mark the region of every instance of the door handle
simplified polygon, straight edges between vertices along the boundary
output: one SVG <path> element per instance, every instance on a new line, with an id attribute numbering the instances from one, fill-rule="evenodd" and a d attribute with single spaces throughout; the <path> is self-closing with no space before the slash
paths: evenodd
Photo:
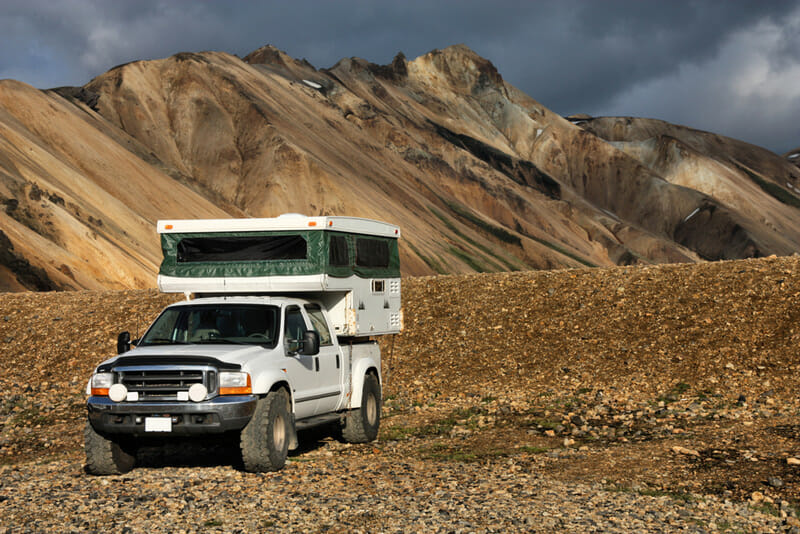
<path id="1" fill-rule="evenodd" d="M 319 363 L 319 357 L 315 357 L 315 367 L 317 372 L 319 372 L 320 368 Z"/>

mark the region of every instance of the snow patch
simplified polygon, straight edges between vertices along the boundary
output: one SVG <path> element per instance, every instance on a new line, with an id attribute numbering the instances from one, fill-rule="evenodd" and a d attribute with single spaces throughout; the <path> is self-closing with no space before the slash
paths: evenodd
<path id="1" fill-rule="evenodd" d="M 692 217 L 700 211 L 700 208 L 697 208 L 687 216 L 683 221 L 684 223 L 686 222 Z"/>
<path id="2" fill-rule="evenodd" d="M 311 87 L 318 90 L 323 88 L 323 86 L 315 82 L 305 79 L 301 81 L 310 87 Z"/>
<path id="3" fill-rule="evenodd" d="M 618 216 L 614 213 L 608 210 L 601 208 L 600 209 L 602 212 L 616 220 L 620 220 Z"/>
<path id="4" fill-rule="evenodd" d="M 800 153 L 795 153 L 788 156 L 788 159 L 794 159 L 800 157 Z"/>
<path id="5" fill-rule="evenodd" d="M 536 138 L 537 138 L 542 134 L 543 130 L 544 129 L 538 128 L 536 131 L 535 139 Z"/>

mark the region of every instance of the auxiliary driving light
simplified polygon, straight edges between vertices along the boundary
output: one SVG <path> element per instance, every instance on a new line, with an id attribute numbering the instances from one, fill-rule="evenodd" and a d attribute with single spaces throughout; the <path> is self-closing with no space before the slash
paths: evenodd
<path id="1" fill-rule="evenodd" d="M 199 383 L 195 383 L 189 388 L 188 393 L 190 400 L 194 402 L 200 402 L 205 399 L 207 393 L 207 389 L 204 385 Z"/>
<path id="2" fill-rule="evenodd" d="M 121 402 L 126 400 L 128 391 L 126 387 L 122 384 L 117 383 L 112 385 L 109 389 L 109 393 L 108 394 L 110 399 L 115 402 Z"/>

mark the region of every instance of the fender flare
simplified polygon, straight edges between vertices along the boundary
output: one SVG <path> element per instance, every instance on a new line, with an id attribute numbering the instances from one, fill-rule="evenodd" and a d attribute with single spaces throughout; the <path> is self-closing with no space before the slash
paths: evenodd
<path id="1" fill-rule="evenodd" d="M 380 362 L 370 357 L 361 359 L 357 363 L 352 372 L 352 394 L 349 403 L 349 409 L 360 408 L 362 399 L 364 381 L 368 372 L 374 372 L 382 389 L 382 380 L 380 370 Z"/>
<path id="2" fill-rule="evenodd" d="M 291 412 L 295 413 L 295 404 L 294 389 L 289 378 L 286 373 L 277 370 L 273 371 L 272 370 L 263 373 L 254 378 L 253 389 L 252 387 L 253 394 L 261 396 L 265 395 L 274 389 L 278 386 L 284 385 L 289 395 L 291 404 Z"/>

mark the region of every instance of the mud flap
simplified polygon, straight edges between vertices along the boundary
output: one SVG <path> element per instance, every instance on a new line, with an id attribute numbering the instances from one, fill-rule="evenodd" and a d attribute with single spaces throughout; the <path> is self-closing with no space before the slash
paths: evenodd
<path id="1" fill-rule="evenodd" d="M 297 435 L 295 422 L 295 418 L 294 414 L 291 414 L 288 431 L 288 450 L 292 451 L 297 449 L 299 446 Z"/>

